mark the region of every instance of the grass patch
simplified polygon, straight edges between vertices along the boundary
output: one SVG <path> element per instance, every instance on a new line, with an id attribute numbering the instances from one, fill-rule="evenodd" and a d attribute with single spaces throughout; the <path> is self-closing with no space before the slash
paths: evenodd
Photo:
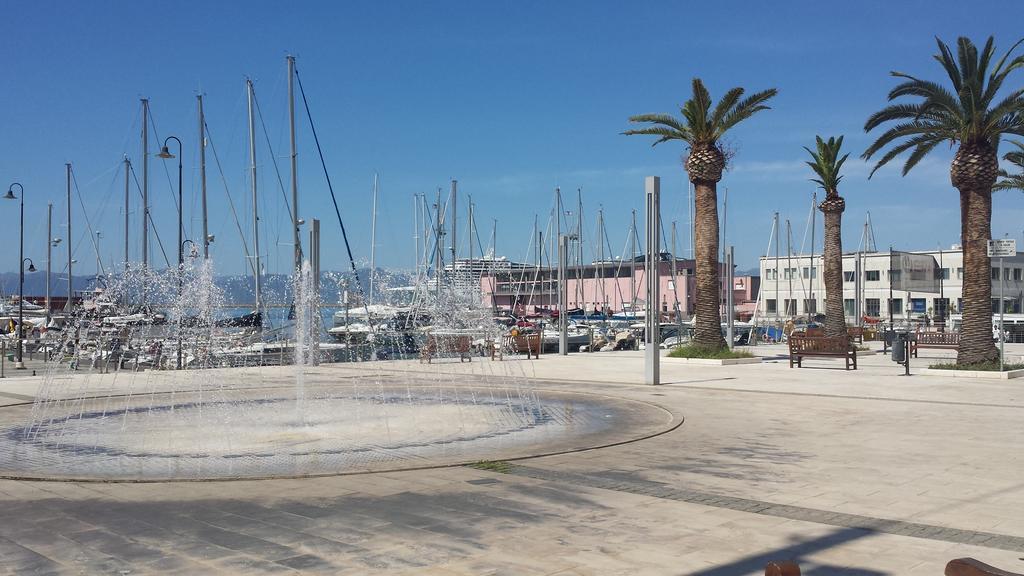
<path id="1" fill-rule="evenodd" d="M 506 474 L 511 472 L 512 466 L 508 461 L 479 461 L 467 465 L 468 467 L 487 471 L 489 471 Z"/>
<path id="2" fill-rule="evenodd" d="M 981 363 L 960 365 L 955 363 L 946 363 L 930 365 L 929 368 L 943 370 L 958 370 L 981 371 L 992 371 L 999 372 L 999 361 L 990 361 Z M 1024 364 L 1017 363 L 1013 364 L 1008 363 L 1004 364 L 1003 371 L 1017 370 L 1024 369 Z"/>
<path id="3" fill-rule="evenodd" d="M 673 348 L 668 355 L 669 357 L 678 358 L 711 359 L 723 359 L 752 358 L 754 355 L 746 351 L 735 350 L 731 350 L 727 348 L 717 349 L 691 344 Z"/>

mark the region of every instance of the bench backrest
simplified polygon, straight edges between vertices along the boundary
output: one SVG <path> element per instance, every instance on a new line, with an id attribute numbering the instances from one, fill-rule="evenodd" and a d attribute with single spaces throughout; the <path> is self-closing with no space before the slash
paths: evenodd
<path id="1" fill-rule="evenodd" d="M 503 343 L 505 348 L 511 350 L 518 352 L 536 352 L 540 350 L 541 342 L 541 333 L 536 333 L 520 334 L 515 336 L 509 335 L 505 335 Z"/>
<path id="2" fill-rule="evenodd" d="M 431 352 L 456 352 L 461 353 L 468 352 L 471 347 L 471 340 L 469 336 L 463 335 L 429 335 L 426 348 Z"/>
<path id="3" fill-rule="evenodd" d="M 789 341 L 790 353 L 811 352 L 832 352 L 839 353 L 848 351 L 850 346 L 849 342 L 847 337 L 799 336 L 794 335 L 790 337 Z"/>
<path id="4" fill-rule="evenodd" d="M 960 332 L 926 332 L 920 331 L 916 333 L 917 344 L 959 344 L 960 338 Z"/>
<path id="5" fill-rule="evenodd" d="M 963 558 L 950 561 L 946 566 L 944 572 L 945 576 L 1023 576 L 1020 574 L 1014 573 L 1002 570 L 986 564 L 972 558 Z"/>
<path id="6" fill-rule="evenodd" d="M 848 327 L 847 329 L 848 335 L 854 337 L 858 337 L 863 336 L 864 331 L 864 327 L 859 327 L 853 326 L 855 327 Z"/>

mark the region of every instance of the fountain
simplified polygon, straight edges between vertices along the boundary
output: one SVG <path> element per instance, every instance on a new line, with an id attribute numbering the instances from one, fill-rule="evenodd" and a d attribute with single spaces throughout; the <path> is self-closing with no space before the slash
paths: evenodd
<path id="1" fill-rule="evenodd" d="M 591 395 L 541 389 L 530 376 L 529 360 L 495 362 L 478 355 L 465 364 L 455 350 L 438 349 L 438 361 L 428 365 L 412 360 L 376 360 L 321 364 L 316 343 L 321 335 L 319 304 L 307 263 L 293 281 L 294 321 L 287 334 L 268 329 L 249 333 L 217 326 L 216 312 L 224 297 L 214 284 L 211 263 L 189 264 L 180 277 L 176 272 L 133 271 L 111 281 L 103 296 L 108 304 L 141 300 L 170 311 L 164 324 L 126 315 L 102 322 L 85 310 L 68 323 L 34 402 L 0 408 L 0 477 L 56 480 L 147 481 L 315 476 L 448 465 L 547 454 L 611 444 L 663 431 L 675 423 L 672 415 L 654 405 Z M 420 303 L 432 309 L 436 332 L 476 339 L 494 338 L 485 312 L 468 297 L 438 295 Z M 274 363 L 267 341 L 281 351 Z M 239 349 L 258 350 L 258 355 L 239 355 Z"/>

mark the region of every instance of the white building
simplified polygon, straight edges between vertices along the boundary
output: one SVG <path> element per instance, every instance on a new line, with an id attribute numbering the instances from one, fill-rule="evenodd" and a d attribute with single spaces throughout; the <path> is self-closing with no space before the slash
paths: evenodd
<path id="1" fill-rule="evenodd" d="M 890 315 L 896 320 L 920 318 L 926 315 L 933 319 L 962 312 L 963 254 L 959 246 L 954 245 L 953 249 L 916 251 L 909 254 L 934 257 L 938 276 L 934 292 L 891 290 L 891 283 L 899 286 L 900 275 L 906 272 L 898 269 L 890 270 L 890 252 L 850 253 L 843 256 L 843 300 L 848 322 L 855 322 L 862 316 L 887 319 Z M 760 261 L 761 289 L 757 317 L 766 320 L 812 315 L 825 312 L 825 294 L 822 255 L 762 257 Z M 1004 259 L 1002 270 L 998 259 L 992 258 L 992 311 L 998 313 L 1001 281 L 1004 297 L 1004 313 L 1020 313 L 1024 299 L 1024 253 L 1018 252 L 1015 257 Z"/>

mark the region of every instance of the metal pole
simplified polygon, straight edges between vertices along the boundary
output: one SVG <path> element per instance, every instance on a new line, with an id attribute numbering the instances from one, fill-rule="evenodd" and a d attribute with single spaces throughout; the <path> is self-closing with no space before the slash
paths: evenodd
<path id="1" fill-rule="evenodd" d="M 734 284 L 734 246 L 728 246 L 726 266 L 727 267 L 726 276 L 726 295 L 727 319 L 726 328 L 727 326 L 727 342 L 730 349 L 734 348 L 734 292 L 733 288 Z"/>
<path id="2" fill-rule="evenodd" d="M 1002 258 L 1000 255 L 999 260 L 999 372 L 1002 372 L 1002 365 L 1006 358 L 1006 338 L 1002 336 L 1002 312 L 1006 306 L 1006 301 L 1004 298 L 1004 290 L 1006 290 L 1007 284 L 1002 278 L 1005 274 L 1002 265 Z M 23 268 L 26 264 L 22 264 Z"/>
<path id="3" fill-rule="evenodd" d="M 65 238 L 67 246 L 67 298 L 65 306 L 65 311 L 72 311 L 72 305 L 73 290 L 72 281 L 72 246 L 71 205 L 71 163 L 66 163 L 66 181 L 67 185 L 66 190 L 67 212 L 67 233 Z"/>
<path id="4" fill-rule="evenodd" d="M 294 250 L 294 268 L 298 274 L 302 267 L 302 253 L 299 224 L 300 226 L 297 180 L 297 157 L 295 116 L 294 95 L 295 61 L 294 56 L 287 56 L 288 78 L 289 123 L 290 129 L 290 154 L 292 201 L 292 218 Z M 373 273 L 371 269 L 371 280 Z"/>
<path id="5" fill-rule="evenodd" d="M 648 175 L 645 179 L 646 229 L 646 258 L 645 267 L 646 271 L 645 348 L 645 383 L 651 385 L 660 385 L 660 315 L 658 309 L 660 286 L 659 270 L 660 224 L 660 177 Z"/>
<path id="6" fill-rule="evenodd" d="M 20 370 L 25 368 L 23 361 L 23 351 L 24 329 L 23 315 L 24 291 L 24 255 L 23 251 L 24 237 L 24 189 L 21 184 L 15 183 L 19 186 L 20 212 L 20 231 L 19 254 L 19 312 L 18 335 L 17 360 L 15 365 L 15 369 Z M 13 189 L 13 183 L 10 188 Z"/>
<path id="7" fill-rule="evenodd" d="M 124 159 L 125 179 L 124 228 L 124 270 L 127 271 L 129 267 L 129 227 L 130 191 L 129 187 L 130 183 L 130 161 L 126 155 Z"/>
<path id="8" fill-rule="evenodd" d="M 814 263 L 815 247 L 816 215 L 817 211 L 816 192 L 812 193 L 812 215 L 811 238 L 810 263 L 810 276 L 809 280 L 810 294 L 810 299 L 814 308 L 815 313 L 817 313 L 816 299 L 814 293 L 814 282 L 816 275 Z M 808 321 L 812 320 L 810 314 L 808 314 Z"/>
<path id="9" fill-rule="evenodd" d="M 321 330 L 320 326 L 321 320 L 319 303 L 321 302 L 320 291 L 320 220 L 314 218 L 311 222 L 309 233 L 310 260 L 312 276 L 312 281 L 316 315 L 310 321 L 314 323 L 311 329 L 311 338 L 310 342 L 312 363 L 315 365 L 319 364 L 319 347 Z"/>
<path id="10" fill-rule="evenodd" d="M 203 106 L 203 98 L 201 94 L 197 96 L 199 120 L 199 146 L 200 168 L 201 192 L 202 225 L 203 243 L 203 253 L 204 259 L 209 259 L 209 245 L 210 241 L 208 229 L 207 190 L 205 148 L 205 118 Z"/>
<path id="11" fill-rule="evenodd" d="M 566 274 L 568 253 L 569 249 L 568 244 L 569 239 L 567 235 L 560 235 L 558 238 L 558 301 L 559 323 L 559 354 L 565 356 L 568 352 L 567 330 L 568 326 L 566 310 L 567 290 Z"/>

